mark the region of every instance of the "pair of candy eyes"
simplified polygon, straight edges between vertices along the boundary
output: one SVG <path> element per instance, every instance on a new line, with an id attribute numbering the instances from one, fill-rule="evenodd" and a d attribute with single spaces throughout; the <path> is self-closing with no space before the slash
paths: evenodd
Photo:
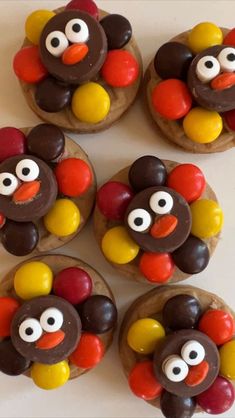
<path id="1" fill-rule="evenodd" d="M 22 159 L 16 166 L 15 173 L 16 171 L 16 176 L 11 173 L 6 172 L 0 173 L 0 194 L 2 195 L 9 196 L 13 194 L 17 188 L 19 183 L 18 179 L 25 182 L 30 182 L 35 180 L 38 178 L 40 170 L 38 165 L 35 161 L 28 159 Z"/>
<path id="2" fill-rule="evenodd" d="M 151 216 L 147 210 L 140 208 L 138 208 L 131 211 L 128 216 L 127 220 L 129 227 L 133 230 L 137 232 L 143 232 L 147 230 L 150 226 L 152 222 Z M 151 197 L 149 201 L 149 205 L 153 212 L 159 215 L 163 215 L 169 213 L 173 206 L 173 200 L 172 196 L 168 193 L 163 191 L 155 192 Z"/>
<path id="3" fill-rule="evenodd" d="M 196 72 L 199 79 L 203 82 L 209 82 L 214 78 L 222 71 L 232 72 L 235 71 L 235 48 L 224 48 L 220 53 L 217 58 L 213 56 L 205 56 L 200 59 L 197 64 L 196 68 Z"/>
<path id="4" fill-rule="evenodd" d="M 194 340 L 190 340 L 184 344 L 181 350 L 181 357 L 178 355 L 172 355 L 165 359 L 162 366 L 162 369 L 165 375 L 170 381 L 175 382 L 180 382 L 184 380 L 187 376 L 189 371 L 189 366 L 195 366 L 199 364 L 204 360 L 205 356 L 205 350 L 203 346 L 198 342 Z"/>
<path id="5" fill-rule="evenodd" d="M 61 31 L 54 31 L 49 34 L 46 39 L 46 47 L 49 53 L 56 57 L 60 57 L 69 46 L 69 42 L 74 43 L 83 43 L 87 41 L 89 37 L 89 32 L 87 24 L 83 20 L 79 19 L 73 19 L 68 22 L 65 28 L 65 33 Z"/>
<path id="6" fill-rule="evenodd" d="M 22 340 L 29 343 L 33 343 L 39 339 L 44 331 L 50 333 L 56 332 L 62 327 L 63 323 L 63 315 L 59 309 L 55 308 L 49 308 L 43 312 L 39 320 L 32 318 L 28 318 L 22 322 L 19 328 L 19 335 Z"/>

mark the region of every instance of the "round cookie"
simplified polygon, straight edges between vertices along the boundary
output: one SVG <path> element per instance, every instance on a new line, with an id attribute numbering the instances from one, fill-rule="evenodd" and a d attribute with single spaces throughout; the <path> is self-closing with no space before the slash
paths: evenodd
<path id="1" fill-rule="evenodd" d="M 35 384 L 43 389 L 54 389 L 66 383 L 68 379 L 76 378 L 87 372 L 101 361 L 112 341 L 113 333 L 117 318 L 117 312 L 112 292 L 102 277 L 91 267 L 78 259 L 61 255 L 46 255 L 32 258 L 14 267 L 2 280 L 0 286 L 1 301 L 0 324 L 0 347 L 1 355 L 0 370 L 4 373 L 12 375 L 24 374 L 32 378 Z M 87 330 L 85 320 L 81 313 L 84 304 L 89 302 L 90 306 L 88 317 L 92 309 L 94 318 L 102 329 L 97 333 L 93 329 Z M 93 298 L 101 299 L 100 310 L 93 311 Z M 68 283 L 74 298 L 72 304 L 68 291 Z M 28 280 L 33 274 L 35 278 L 33 283 Z M 100 312 L 98 318 L 96 312 Z M 11 354 L 8 359 L 9 350 Z"/>
<path id="2" fill-rule="evenodd" d="M 224 373 L 224 359 L 221 352 L 234 342 L 234 328 L 235 314 L 218 296 L 195 287 L 178 285 L 173 287 L 165 286 L 154 289 L 137 299 L 130 307 L 126 313 L 121 328 L 119 338 L 119 351 L 125 374 L 128 379 L 130 389 L 134 394 L 160 409 L 166 418 L 174 417 L 181 418 L 192 417 L 196 412 L 221 413 L 226 412 L 232 405 L 234 401 L 234 392 L 233 383 L 228 373 Z M 219 343 L 211 331 L 217 329 L 221 339 Z M 181 307 L 180 315 L 175 316 L 175 304 Z M 157 334 L 156 330 L 157 326 L 163 327 L 162 335 Z M 232 362 L 232 349 L 228 353 L 227 362 Z M 213 406 L 210 399 L 217 390 L 220 396 L 213 398 Z M 146 348 L 151 346 L 151 350 L 146 354 Z M 152 321 L 151 328 L 147 321 Z M 208 315 L 211 319 L 209 326 Z M 189 315 L 192 321 L 188 322 Z M 177 330 L 175 326 L 178 319 Z M 189 306 L 194 307 L 190 311 Z M 226 338 L 223 330 L 227 333 Z"/>
<path id="3" fill-rule="evenodd" d="M 49 124 L 41 124 L 31 128 L 27 128 L 20 130 L 13 128 L 1 128 L 0 133 L 0 198 L 1 228 L 0 232 L 2 244 L 7 251 L 17 256 L 23 256 L 33 252 L 44 252 L 61 246 L 76 236 L 86 223 L 92 210 L 96 191 L 96 179 L 91 163 L 82 148 L 69 138 L 64 136 L 63 132 L 56 126 Z"/>
<path id="4" fill-rule="evenodd" d="M 234 114 L 235 104 L 233 98 L 235 71 L 234 63 L 235 51 L 232 33 L 227 29 L 221 29 L 212 23 L 204 22 L 197 25 L 191 30 L 178 35 L 160 47 L 145 73 L 145 91 L 148 108 L 153 119 L 167 139 L 188 151 L 196 153 L 205 153 L 222 152 L 234 146 Z M 166 111 L 170 98 L 174 95 L 171 105 L 172 110 L 169 115 Z"/>
<path id="5" fill-rule="evenodd" d="M 199 168 L 191 164 L 179 164 L 166 160 L 161 160 L 153 156 L 143 156 L 136 160 L 131 166 L 124 169 L 115 175 L 98 190 L 97 199 L 94 215 L 94 230 L 97 241 L 105 257 L 119 272 L 132 279 L 154 285 L 159 285 L 167 282 L 173 283 L 187 279 L 190 275 L 199 273 L 206 268 L 218 242 L 219 237 L 223 222 L 223 214 L 219 206 L 214 192 L 206 182 L 204 175 Z"/>
<path id="6" fill-rule="evenodd" d="M 53 11 L 35 11 L 26 19 L 26 37 L 21 49 L 15 56 L 13 65 L 15 73 L 18 78 L 24 95 L 31 109 L 45 122 L 52 123 L 63 129 L 81 133 L 97 132 L 106 129 L 119 119 L 135 100 L 140 84 L 142 76 L 142 62 L 140 53 L 132 33 L 131 23 L 124 17 L 117 14 L 109 14 L 98 9 L 94 2 L 90 1 L 90 8 L 72 1 L 66 6 Z M 27 69 L 30 62 L 33 70 L 29 73 Z"/>

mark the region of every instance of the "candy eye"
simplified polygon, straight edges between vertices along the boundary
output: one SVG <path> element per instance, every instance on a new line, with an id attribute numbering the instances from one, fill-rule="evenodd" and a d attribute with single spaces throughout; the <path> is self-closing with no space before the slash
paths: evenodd
<path id="1" fill-rule="evenodd" d="M 135 231 L 138 232 L 142 232 L 147 230 L 151 224 L 152 220 L 150 215 L 146 210 L 142 209 L 135 209 L 129 213 L 127 221 L 130 228 Z"/>
<path id="2" fill-rule="evenodd" d="M 198 62 L 196 68 L 196 73 L 201 82 L 208 82 L 218 75 L 220 72 L 220 64 L 218 60 L 213 56 L 203 56 Z"/>
<path id="3" fill-rule="evenodd" d="M 9 196 L 13 194 L 17 188 L 18 184 L 18 180 L 17 179 L 14 175 L 10 173 L 4 172 L 5 173 L 0 173 L 0 194 L 5 196 Z"/>
<path id="4" fill-rule="evenodd" d="M 63 32 L 59 31 L 53 31 L 47 36 L 46 41 L 46 47 L 49 52 L 54 56 L 59 58 L 68 47 L 69 46 L 69 42 L 67 38 Z"/>
<path id="5" fill-rule="evenodd" d="M 189 368 L 188 370 L 188 365 L 182 360 L 180 356 L 176 355 L 172 355 L 167 358 L 164 362 L 162 368 L 164 373 L 169 380 L 173 382 L 179 382 L 184 380 L 188 374 Z"/>
<path id="6" fill-rule="evenodd" d="M 28 182 L 35 180 L 39 175 L 39 168 L 36 162 L 32 160 L 28 159 L 24 159 L 19 162 L 16 167 L 16 173 L 18 178 L 23 181 Z"/>
<path id="7" fill-rule="evenodd" d="M 172 196 L 168 193 L 163 191 L 160 191 L 153 194 L 150 199 L 149 204 L 152 210 L 157 214 L 164 214 L 169 213 L 173 206 L 173 200 Z"/>
<path id="8" fill-rule="evenodd" d="M 229 48 L 224 48 L 220 53 L 217 58 L 221 66 L 221 70 L 231 72 L 235 71 L 235 48 L 231 48 L 231 47 Z"/>
<path id="9" fill-rule="evenodd" d="M 33 318 L 29 318 L 24 321 L 21 324 L 19 328 L 19 333 L 20 337 L 23 341 L 31 343 L 37 341 L 40 337 L 42 334 L 42 329 L 40 325 L 39 321 Z"/>
<path id="10" fill-rule="evenodd" d="M 194 340 L 191 340 L 186 343 L 183 346 L 181 350 L 181 354 L 184 361 L 188 364 L 193 366 L 201 363 L 205 357 L 205 350 L 203 346 L 198 342 Z"/>
<path id="11" fill-rule="evenodd" d="M 72 20 L 68 22 L 65 29 L 65 33 L 69 41 L 73 43 L 83 43 L 87 41 L 89 37 L 89 32 L 87 24 L 82 20 L 80 19 L 72 19 Z"/>
<path id="12" fill-rule="evenodd" d="M 60 310 L 59 310 L 55 308 L 48 308 L 48 309 L 44 311 L 40 318 L 40 323 L 42 328 L 47 332 L 54 332 L 58 331 L 61 327 L 63 323 L 63 315 Z"/>

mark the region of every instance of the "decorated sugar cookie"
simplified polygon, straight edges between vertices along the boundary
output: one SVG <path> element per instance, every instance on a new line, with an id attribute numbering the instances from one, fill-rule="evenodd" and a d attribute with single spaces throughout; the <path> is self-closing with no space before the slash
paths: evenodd
<path id="1" fill-rule="evenodd" d="M 24 256 L 34 251 L 41 252 L 57 248 L 72 239 L 81 229 L 85 224 L 92 210 L 96 188 L 95 174 L 87 156 L 79 146 L 69 138 L 65 138 L 63 132 L 56 126 L 49 124 L 41 124 L 35 127 L 19 130 L 12 127 L 0 128 L 0 227 L 1 243 L 8 252 L 17 256 Z"/>
<path id="2" fill-rule="evenodd" d="M 154 156 L 143 156 L 138 159 L 129 167 L 122 170 L 113 177 L 98 190 L 94 219 L 95 235 L 106 259 L 119 271 L 136 280 L 148 282 L 154 285 L 184 280 L 190 275 L 197 274 L 205 269 L 216 246 L 223 223 L 223 213 L 218 203 L 214 192 L 206 182 L 205 177 L 200 168 L 192 164 L 178 164 L 174 162 L 161 160 Z"/>
<path id="3" fill-rule="evenodd" d="M 234 390 L 235 368 L 234 348 L 235 344 L 235 315 L 225 302 L 215 295 L 191 286 L 163 286 L 149 292 L 136 300 L 126 313 L 121 328 L 119 342 L 120 355 L 124 370 L 128 380 L 130 389 L 134 394 L 160 409 L 165 418 L 190 418 L 197 412 L 206 412 L 210 414 L 220 414 L 229 410 L 234 402 L 235 394 Z"/>
<path id="4" fill-rule="evenodd" d="M 142 75 L 142 63 L 140 53 L 133 37 L 131 24 L 124 16 L 117 14 L 109 14 L 100 10 L 92 0 L 72 0 L 69 4 L 54 11 L 46 10 L 36 10 L 27 17 L 25 25 L 26 38 L 22 47 L 15 55 L 13 65 L 15 74 L 19 79 L 24 95 L 29 105 L 38 116 L 45 121 L 56 125 L 64 129 L 83 133 L 100 131 L 107 128 L 122 116 L 134 100 L 138 91 Z"/>
<path id="5" fill-rule="evenodd" d="M 149 110 L 154 120 L 167 138 L 174 143 L 191 152 L 207 153 L 224 151 L 234 146 L 235 130 L 235 31 L 221 28 L 212 23 L 204 22 L 197 25 L 189 31 L 182 33 L 160 47 L 157 51 L 154 59 L 147 69 L 145 77 L 145 86 Z"/>
<path id="6" fill-rule="evenodd" d="M 42 389 L 55 389 L 63 385 L 70 379 L 78 377 L 97 365 L 102 359 L 112 341 L 112 337 L 117 318 L 117 311 L 112 293 L 103 278 L 88 265 L 74 258 L 61 255 L 47 255 L 40 257 L 36 257 L 17 266 L 3 279 L 0 285 L 0 355 L 0 371 L 11 376 L 16 376 L 24 374 L 32 378 L 33 382 Z"/>

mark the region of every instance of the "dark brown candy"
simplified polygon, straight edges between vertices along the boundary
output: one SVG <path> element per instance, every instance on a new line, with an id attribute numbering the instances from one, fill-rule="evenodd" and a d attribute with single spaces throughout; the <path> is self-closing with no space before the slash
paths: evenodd
<path id="1" fill-rule="evenodd" d="M 31 362 L 20 354 L 14 347 L 12 344 L 11 339 L 5 339 L 0 342 L 0 371 L 5 374 L 12 376 L 16 376 L 21 374 L 25 372 L 30 366 Z"/>
<path id="2" fill-rule="evenodd" d="M 130 23 L 124 16 L 117 14 L 111 14 L 104 17 L 100 22 L 100 23 L 103 28 L 107 38 L 108 46 L 108 50 L 116 49 L 120 49 L 124 47 L 128 43 L 132 36 L 132 28 Z"/>
<path id="3" fill-rule="evenodd" d="M 30 222 L 16 222 L 8 220 L 7 221 L 2 230 L 2 235 L 1 240 L 2 244 L 7 251 L 12 254 L 16 256 L 25 256 L 29 254 L 34 250 L 37 245 L 39 238 L 38 230 L 34 223 Z"/>
<path id="4" fill-rule="evenodd" d="M 117 311 L 116 307 L 110 298 L 102 295 L 93 295 L 85 301 L 82 305 L 78 305 L 78 310 L 81 318 L 82 326 L 82 330 L 98 334 L 102 334 L 108 331 L 114 327 L 116 323 L 117 319 Z"/>
<path id="5" fill-rule="evenodd" d="M 81 332 L 81 322 L 78 314 L 76 310 L 70 303 L 63 299 L 56 296 L 50 295 L 51 296 L 38 297 L 24 303 L 19 309 L 13 319 L 11 330 L 11 336 L 12 342 L 16 350 L 23 356 L 29 360 L 46 364 L 54 364 L 67 358 L 76 348 L 80 338 Z"/>
<path id="6" fill-rule="evenodd" d="M 190 418 L 193 416 L 196 406 L 196 402 L 194 398 L 188 397 L 183 397 L 177 396 L 166 391 L 164 391 L 161 396 L 160 403 L 161 410 L 165 418 Z"/>
<path id="7" fill-rule="evenodd" d="M 163 79 L 177 78 L 178 79 L 187 79 L 187 75 L 190 64 L 193 58 L 192 52 L 190 50 L 187 46 L 181 43 L 175 42 L 168 42 L 161 46 L 157 52 L 155 57 L 154 62 L 155 69 L 158 75 Z"/>
<path id="8" fill-rule="evenodd" d="M 46 161 L 52 161 L 59 157 L 63 153 L 65 144 L 65 138 L 63 133 L 57 126 L 50 124 L 40 124 L 33 128 L 30 132 L 27 137 L 27 141 L 28 149 L 30 153 L 37 156 L 42 159 Z"/>
<path id="9" fill-rule="evenodd" d="M 173 252 L 172 256 L 175 263 L 179 269 L 185 273 L 190 274 L 196 274 L 202 271 L 206 268 L 208 264 L 210 259 L 210 255 L 209 250 L 206 243 L 200 239 L 193 236 L 189 236 L 189 237 L 182 246 Z"/>
<path id="10" fill-rule="evenodd" d="M 198 321 L 201 314 L 201 307 L 199 302 L 197 299 L 190 295 L 183 294 L 179 294 L 169 299 L 164 306 L 163 311 L 163 321 L 165 326 L 173 330 L 186 329 L 195 327 Z"/>
<path id="11" fill-rule="evenodd" d="M 54 113 L 58 112 L 62 110 L 70 104 L 72 95 L 71 87 L 58 82 L 58 81 L 51 77 L 44 80 L 36 86 L 35 99 L 37 104 L 40 108 L 46 112 L 50 113 Z"/>
<path id="12" fill-rule="evenodd" d="M 129 181 L 134 190 L 140 191 L 149 187 L 154 186 L 160 186 L 166 184 L 167 172 L 166 168 L 164 164 L 161 160 L 154 156 L 143 156 L 138 159 L 134 162 L 130 168 L 129 173 Z"/>

